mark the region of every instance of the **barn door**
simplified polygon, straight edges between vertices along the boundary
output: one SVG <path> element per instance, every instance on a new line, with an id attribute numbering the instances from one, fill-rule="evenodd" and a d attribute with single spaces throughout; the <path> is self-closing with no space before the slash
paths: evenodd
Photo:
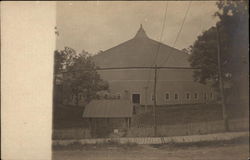
<path id="1" fill-rule="evenodd" d="M 140 94 L 132 94 L 132 102 L 135 104 L 140 104 Z"/>

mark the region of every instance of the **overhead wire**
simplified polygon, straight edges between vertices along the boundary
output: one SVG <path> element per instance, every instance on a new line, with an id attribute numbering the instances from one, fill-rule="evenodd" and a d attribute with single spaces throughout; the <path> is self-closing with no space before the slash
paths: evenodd
<path id="1" fill-rule="evenodd" d="M 159 39 L 159 43 L 160 42 L 157 48 L 153 63 L 152 63 L 151 67 L 152 67 L 157 64 L 156 63 L 158 57 L 158 53 L 160 49 L 161 45 L 162 38 L 165 28 L 166 24 L 166 20 L 168 8 L 168 0 L 166 3 L 166 6 L 163 19 L 163 24 Z M 147 88 L 149 87 L 149 83 L 151 75 L 151 71 L 152 72 L 150 69 L 148 79 L 146 86 Z"/>
<path id="2" fill-rule="evenodd" d="M 180 34 L 182 30 L 186 20 L 189 10 L 190 10 L 192 1 L 190 1 L 187 7 L 184 17 L 182 21 L 181 26 L 173 43 L 172 47 L 174 48 L 176 44 L 176 43 L 178 40 L 180 36 Z M 170 56 L 170 54 L 168 54 L 168 57 L 164 60 L 162 64 L 166 63 L 168 60 Z"/>
<path id="3" fill-rule="evenodd" d="M 201 18 L 200 20 L 200 24 L 199 28 L 201 29 L 198 30 L 196 35 L 198 35 L 200 31 L 202 32 L 203 31 L 203 27 L 205 26 L 202 25 L 203 23 L 202 24 L 203 20 L 202 22 L 203 18 Z M 201 1 L 200 7 L 202 11 L 203 11 L 205 4 L 204 0 L 202 3 Z"/>
<path id="4" fill-rule="evenodd" d="M 168 8 L 168 1 L 166 4 L 165 14 L 164 15 L 163 24 L 160 36 L 159 41 L 160 42 L 158 46 L 154 60 L 154 63 L 152 64 L 156 64 L 156 63 L 158 56 L 159 51 L 161 46 L 162 38 L 165 28 L 166 24 L 166 19 Z"/>
<path id="5" fill-rule="evenodd" d="M 185 22 L 189 11 L 191 6 L 192 1 L 190 1 L 188 5 L 187 9 L 185 13 L 185 15 L 180 28 L 175 40 L 172 46 L 175 47 L 177 41 L 183 28 Z"/>

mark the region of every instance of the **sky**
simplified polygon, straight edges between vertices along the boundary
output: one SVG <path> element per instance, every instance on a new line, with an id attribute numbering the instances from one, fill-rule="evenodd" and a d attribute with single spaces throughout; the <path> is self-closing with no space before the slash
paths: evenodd
<path id="1" fill-rule="evenodd" d="M 161 42 L 175 48 L 180 49 L 186 48 L 193 44 L 194 42 L 201 33 L 215 24 L 218 19 L 212 15 L 217 11 L 216 2 L 214 1 L 132 1 L 89 1 L 85 2 L 75 1 L 70 2 L 57 2 L 57 9 L 56 26 L 59 33 L 57 37 L 56 49 L 62 50 L 66 46 L 74 49 L 78 52 L 84 50 L 92 54 L 97 54 L 100 50 L 104 51 L 130 39 L 134 37 L 141 24 L 150 38 Z M 185 22 L 176 43 L 174 44 L 189 5 L 190 7 L 186 17 Z M 165 11 L 166 9 L 165 27 L 163 27 Z M 164 34 L 161 35 L 162 29 Z"/>

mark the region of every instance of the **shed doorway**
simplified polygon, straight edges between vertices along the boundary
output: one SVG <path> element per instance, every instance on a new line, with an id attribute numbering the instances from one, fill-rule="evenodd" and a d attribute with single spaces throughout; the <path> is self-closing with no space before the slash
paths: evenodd
<path id="1" fill-rule="evenodd" d="M 136 104 L 140 104 L 140 94 L 132 94 L 132 103 Z"/>

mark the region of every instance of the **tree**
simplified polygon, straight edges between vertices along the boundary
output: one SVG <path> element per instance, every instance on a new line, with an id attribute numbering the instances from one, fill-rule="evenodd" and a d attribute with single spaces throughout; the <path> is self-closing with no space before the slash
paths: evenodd
<path id="1" fill-rule="evenodd" d="M 54 74 L 53 93 L 53 103 L 61 103 L 63 98 L 64 96 L 65 98 L 65 93 L 64 95 L 62 91 L 63 89 L 63 77 L 64 79 L 62 72 L 66 71 L 73 63 L 78 56 L 74 49 L 73 49 L 69 47 L 65 47 L 64 50 L 58 50 L 54 51 Z"/>
<path id="2" fill-rule="evenodd" d="M 186 47 L 188 48 L 184 48 L 180 51 L 182 51 L 187 54 L 190 54 L 191 52 L 191 47 Z"/>
<path id="3" fill-rule="evenodd" d="M 108 88 L 108 83 L 100 78 L 100 75 L 98 74 L 96 69 L 98 68 L 94 63 L 91 55 L 87 52 L 83 50 L 80 54 L 76 54 L 72 49 L 71 52 L 64 50 L 59 54 L 58 59 L 59 63 L 57 68 L 62 72 L 65 72 L 63 73 L 63 77 L 62 84 L 63 82 L 64 91 L 63 89 L 64 98 L 69 98 L 73 94 L 76 98 L 76 105 L 78 105 L 79 99 L 79 93 L 83 96 L 86 103 L 90 102 L 91 100 L 96 98 L 96 94 L 98 91 L 107 90 Z"/>
<path id="4" fill-rule="evenodd" d="M 192 67 L 198 67 L 201 69 L 194 72 L 194 79 L 199 82 L 202 83 L 212 82 L 215 89 L 218 89 L 218 74 L 217 51 L 217 46 L 219 42 L 221 54 L 221 60 L 222 78 L 225 83 L 231 83 L 232 85 L 231 89 L 228 91 L 228 95 L 234 92 L 238 102 L 243 92 L 246 93 L 242 84 L 243 80 L 245 85 L 248 80 L 248 13 L 248 1 L 217 1 L 218 12 L 215 13 L 215 16 L 219 17 L 219 21 L 217 22 L 216 27 L 212 27 L 199 36 L 195 42 L 191 47 L 191 55 L 189 60 Z M 218 43 L 217 34 L 217 29 L 220 39 Z"/>
<path id="5" fill-rule="evenodd" d="M 78 58 L 78 55 L 75 50 L 69 47 L 65 47 L 64 50 L 59 51 L 59 50 L 54 51 L 54 70 L 55 74 L 57 74 L 67 70 L 69 66 L 71 66 L 75 60 L 76 59 Z"/>
<path id="6" fill-rule="evenodd" d="M 201 36 L 199 36 L 195 43 L 191 47 L 191 55 L 189 59 L 190 63 L 191 61 L 191 66 L 194 67 L 200 68 L 200 70 L 195 70 L 194 73 L 194 80 L 199 82 L 203 84 L 205 84 L 209 81 L 213 82 L 214 87 L 217 87 L 218 83 L 218 75 L 217 68 L 218 70 L 217 59 L 217 44 L 216 33 L 216 29 L 217 28 L 213 27 L 208 30 L 204 32 Z"/>

